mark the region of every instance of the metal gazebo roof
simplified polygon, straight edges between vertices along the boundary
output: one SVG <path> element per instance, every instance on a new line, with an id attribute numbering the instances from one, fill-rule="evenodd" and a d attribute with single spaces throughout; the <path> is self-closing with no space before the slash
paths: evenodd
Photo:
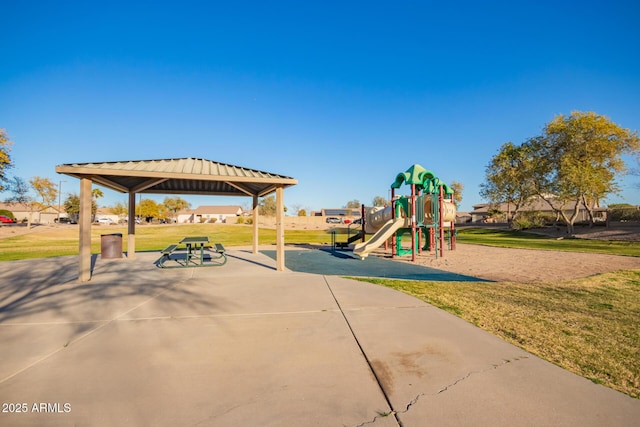
<path id="1" fill-rule="evenodd" d="M 177 158 L 171 159 L 64 164 L 56 167 L 56 172 L 79 178 L 89 178 L 94 182 L 107 188 L 124 193 L 139 193 L 236 196 L 263 196 L 273 192 L 278 187 L 288 187 L 298 183 L 294 178 L 262 171 L 198 158 Z"/>

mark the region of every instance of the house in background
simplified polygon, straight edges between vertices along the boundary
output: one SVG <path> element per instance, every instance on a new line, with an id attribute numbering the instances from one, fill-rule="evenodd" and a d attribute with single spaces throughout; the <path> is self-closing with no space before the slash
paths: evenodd
<path id="1" fill-rule="evenodd" d="M 464 224 L 469 223 L 472 221 L 472 217 L 470 213 L 468 212 L 457 212 L 456 210 L 456 216 L 455 223 L 458 224 Z"/>
<path id="2" fill-rule="evenodd" d="M 359 218 L 361 215 L 361 208 L 323 208 L 319 211 L 312 211 L 310 216 L 335 217 L 354 217 Z"/>
<path id="3" fill-rule="evenodd" d="M 229 222 L 235 223 L 237 217 L 242 215 L 243 213 L 241 206 L 201 206 L 194 210 L 186 210 L 177 213 L 177 223 L 198 223 L 209 222 L 226 223 L 230 217 Z"/>
<path id="4" fill-rule="evenodd" d="M 513 203 L 503 203 L 493 204 L 485 203 L 472 206 L 474 211 L 470 212 L 472 222 L 476 223 L 481 222 L 505 222 L 513 216 L 513 212 L 515 207 Z M 556 214 L 550 206 L 538 196 L 535 196 L 519 210 L 520 213 L 529 212 L 538 212 L 552 216 L 556 216 Z M 585 222 L 589 221 L 589 216 L 588 212 L 583 206 L 579 206 L 576 222 Z M 596 206 L 593 210 L 596 221 L 605 221 L 607 209 Z M 563 210 L 570 216 L 575 206 L 575 202 L 568 202 L 563 206 Z M 493 214 L 497 211 L 501 213 L 498 215 Z"/>
<path id="5" fill-rule="evenodd" d="M 58 217 L 69 217 L 64 211 L 65 210 L 51 206 L 44 208 L 40 208 L 38 204 L 31 205 L 24 203 L 0 203 L 0 210 L 7 210 L 12 212 L 17 222 L 26 222 L 30 219 L 30 223 L 45 224 L 53 224 L 57 221 Z"/>

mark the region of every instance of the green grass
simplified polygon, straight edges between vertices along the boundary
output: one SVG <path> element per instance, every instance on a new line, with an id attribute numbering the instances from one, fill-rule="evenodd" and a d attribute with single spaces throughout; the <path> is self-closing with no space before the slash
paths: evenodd
<path id="1" fill-rule="evenodd" d="M 640 346 L 640 270 L 632 271 L 622 271 L 558 283 L 545 283 L 535 284 L 483 282 L 429 282 L 355 278 L 359 280 L 379 284 L 407 293 L 454 314 L 546 360 L 595 382 L 617 390 L 640 399 L 640 361 L 638 357 Z"/>
<path id="2" fill-rule="evenodd" d="M 640 243 L 576 239 L 566 239 L 560 240 L 532 234 L 514 231 L 465 228 L 458 231 L 458 242 L 493 246 L 612 254 L 640 257 Z M 170 244 L 177 242 L 184 236 L 195 235 L 205 235 L 226 246 L 237 246 L 250 245 L 252 241 L 252 225 L 195 224 L 193 225 L 144 225 L 136 227 L 136 251 L 158 251 Z M 0 261 L 5 261 L 71 255 L 78 255 L 78 226 L 66 226 L 57 228 L 52 227 L 42 231 L 0 239 Z M 285 244 L 330 244 L 331 236 L 326 230 L 287 230 L 285 234 Z M 127 250 L 127 229 L 122 226 L 92 226 L 92 253 L 100 253 L 101 234 L 123 233 L 123 250 Z M 260 244 L 276 244 L 276 233 L 274 229 L 262 228 L 258 231 Z"/>
<path id="3" fill-rule="evenodd" d="M 457 242 L 462 243 L 477 244 L 490 246 L 533 249 L 599 253 L 640 257 L 640 243 L 636 242 L 593 240 L 570 238 L 559 239 L 529 233 L 516 231 L 473 228 L 458 229 Z"/>
<path id="4" fill-rule="evenodd" d="M 206 235 L 216 243 L 221 243 L 226 246 L 243 246 L 252 244 L 252 226 L 246 225 L 202 224 L 194 225 L 144 225 L 136 227 L 136 251 L 160 251 L 169 244 L 176 243 L 183 237 L 190 236 Z M 79 238 L 77 226 L 64 226 L 66 227 L 53 228 L 22 235 L 0 239 L 0 261 L 6 261 L 72 255 L 78 255 Z M 331 242 L 331 236 L 325 230 L 287 230 L 285 234 L 285 244 L 327 244 Z M 121 233 L 123 237 L 123 250 L 127 252 L 127 228 L 120 226 L 92 226 L 92 253 L 100 253 L 101 234 Z M 259 244 L 276 244 L 276 230 L 261 228 L 259 232 Z"/>

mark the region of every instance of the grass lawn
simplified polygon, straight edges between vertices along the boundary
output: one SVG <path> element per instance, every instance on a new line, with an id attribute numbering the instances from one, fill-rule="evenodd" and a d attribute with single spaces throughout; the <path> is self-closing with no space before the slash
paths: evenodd
<path id="1" fill-rule="evenodd" d="M 636 398 L 640 398 L 640 327 L 640 271 L 621 271 L 581 279 L 555 283 L 528 284 L 500 282 L 433 282 L 369 279 L 355 279 L 383 285 L 407 293 L 454 314 L 546 360 L 595 382 L 620 391 Z"/>
<path id="2" fill-rule="evenodd" d="M 136 227 L 136 251 L 159 251 L 170 244 L 176 243 L 185 236 L 195 236 L 206 235 L 216 243 L 221 243 L 226 246 L 235 246 L 252 245 L 252 225 L 198 224 L 190 225 L 142 225 Z M 63 226 L 61 227 L 52 227 L 39 231 L 0 239 L 0 261 L 6 261 L 72 255 L 78 255 L 78 226 Z M 307 243 L 327 244 L 331 242 L 331 235 L 323 230 L 287 230 L 285 234 L 285 244 L 303 244 Z M 100 253 L 101 234 L 119 233 L 123 234 L 123 250 L 127 252 L 127 229 L 123 226 L 92 226 L 92 253 Z M 276 244 L 276 233 L 274 229 L 266 229 L 260 228 L 259 233 L 260 244 Z"/>
<path id="3" fill-rule="evenodd" d="M 640 257 L 640 244 L 636 242 L 579 239 L 575 238 L 566 238 L 559 240 L 555 238 L 523 232 L 514 231 L 476 228 L 464 228 L 458 230 L 457 242 L 462 243 L 478 244 L 492 246 L 532 249 L 598 253 L 614 255 L 623 255 Z"/>

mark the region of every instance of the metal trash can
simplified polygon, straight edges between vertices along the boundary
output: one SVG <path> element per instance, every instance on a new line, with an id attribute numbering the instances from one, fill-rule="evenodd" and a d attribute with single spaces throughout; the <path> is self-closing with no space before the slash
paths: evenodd
<path id="1" fill-rule="evenodd" d="M 123 254 L 122 233 L 114 233 L 112 234 L 105 234 L 101 235 L 101 258 L 104 259 L 122 258 Z"/>

